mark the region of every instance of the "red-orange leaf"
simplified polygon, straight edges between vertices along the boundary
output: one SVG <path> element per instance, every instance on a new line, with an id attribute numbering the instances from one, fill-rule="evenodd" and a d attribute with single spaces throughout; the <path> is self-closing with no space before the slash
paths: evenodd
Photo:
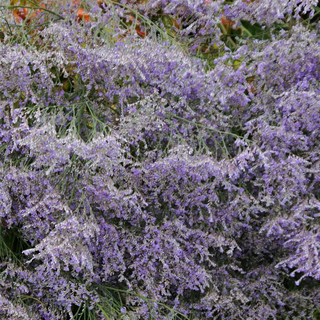
<path id="1" fill-rule="evenodd" d="M 25 19 L 28 13 L 28 10 L 25 8 L 15 8 L 13 11 L 13 13 L 15 17 L 17 22 L 21 22 L 20 21 Z"/>
<path id="2" fill-rule="evenodd" d="M 8 224 L 3 218 L 2 221 L 2 228 L 7 228 Z"/>
<path id="3" fill-rule="evenodd" d="M 90 21 L 90 16 L 88 15 L 90 14 L 84 13 L 84 9 L 83 8 L 79 8 L 77 12 L 77 18 L 78 16 L 77 21 L 79 22 L 84 18 L 85 21 L 88 22 Z"/>

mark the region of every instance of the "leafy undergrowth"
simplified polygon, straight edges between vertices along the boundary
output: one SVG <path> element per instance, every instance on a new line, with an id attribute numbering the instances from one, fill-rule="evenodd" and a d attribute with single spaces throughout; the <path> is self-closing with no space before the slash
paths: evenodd
<path id="1" fill-rule="evenodd" d="M 0 2 L 0 31 L 0 316 L 7 319 L 75 320 L 94 319 L 319 319 L 320 161 L 320 104 L 319 2 L 315 0 L 294 1 L 290 0 L 232 1 L 188 0 L 60 1 L 13 0 Z"/>

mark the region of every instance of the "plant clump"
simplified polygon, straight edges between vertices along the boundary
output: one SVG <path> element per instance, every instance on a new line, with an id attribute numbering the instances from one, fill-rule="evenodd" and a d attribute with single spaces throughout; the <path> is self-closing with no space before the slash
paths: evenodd
<path id="1" fill-rule="evenodd" d="M 154 0 L 94 1 L 13 0 L 0 3 L 0 317 L 25 320 L 98 319 L 315 319 L 319 318 L 320 241 L 320 131 L 319 96 L 320 92 L 319 1 L 257 1 Z"/>

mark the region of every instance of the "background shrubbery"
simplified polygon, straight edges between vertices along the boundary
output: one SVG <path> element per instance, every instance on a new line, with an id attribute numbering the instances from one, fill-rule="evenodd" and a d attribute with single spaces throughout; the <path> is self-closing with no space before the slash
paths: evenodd
<path id="1" fill-rule="evenodd" d="M 9 319 L 249 319 L 319 319 L 320 239 L 320 101 L 319 3 L 314 0 L 193 1 L 181 0 L 66 1 L 2 0 L 0 7 L 0 158 L 0 317 Z"/>

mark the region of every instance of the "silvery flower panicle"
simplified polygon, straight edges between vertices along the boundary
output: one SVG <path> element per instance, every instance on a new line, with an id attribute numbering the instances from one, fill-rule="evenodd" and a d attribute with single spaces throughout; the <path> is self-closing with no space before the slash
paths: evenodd
<path id="1" fill-rule="evenodd" d="M 16 305 L 11 302 L 11 301 L 1 294 L 0 295 L 0 316 L 4 318 L 3 319 L 26 320 L 40 320 L 41 318 L 39 314 L 32 313 L 28 310 L 22 305 L 20 304 Z"/>
<path id="2" fill-rule="evenodd" d="M 305 277 L 311 277 L 320 280 L 319 257 L 320 250 L 319 241 L 319 227 L 314 227 L 309 231 L 305 230 L 297 234 L 287 241 L 285 245 L 289 250 L 294 252 L 294 254 L 288 258 L 280 262 L 276 267 L 281 267 L 288 266 L 292 271 L 290 274 L 291 277 L 295 277 L 296 273 L 297 275 L 301 274 L 296 282 L 298 286 Z"/>
<path id="3" fill-rule="evenodd" d="M 65 202 L 61 194 L 54 189 L 50 190 L 46 190 L 46 193 L 41 197 L 34 197 L 33 199 L 29 199 L 27 206 L 19 212 L 23 225 L 22 229 L 24 233 L 28 238 L 31 243 L 36 243 L 45 238 L 50 232 L 54 227 L 57 222 L 63 217 L 67 217 L 71 214 L 71 210 Z"/>
<path id="4" fill-rule="evenodd" d="M 57 134 L 55 127 L 52 123 L 48 123 L 40 127 L 35 127 L 30 130 L 28 135 L 17 141 L 19 145 L 24 146 L 28 146 L 30 151 L 30 155 L 36 155 L 36 159 L 32 166 L 38 168 L 44 165 L 49 167 L 47 171 L 47 174 L 57 166 L 63 166 L 69 163 L 70 159 L 69 155 L 72 150 L 71 145 L 72 139 L 69 135 L 64 138 L 59 140 L 56 138 Z"/>
<path id="5" fill-rule="evenodd" d="M 5 218 L 9 216 L 11 212 L 12 208 L 12 200 L 9 191 L 8 184 L 4 182 L 3 181 L 0 185 L 0 216 L 1 218 Z M 1 176 L 3 176 L 3 173 L 1 173 Z"/>
<path id="6" fill-rule="evenodd" d="M 17 45 L 13 47 L 0 46 L 1 57 L 0 62 L 1 66 L 0 71 L 0 84 L 2 88 L 2 95 L 8 99 L 9 97 L 14 102 L 19 101 L 23 107 L 29 99 L 34 103 L 44 100 L 39 93 L 45 93 L 52 95 L 52 89 L 54 85 L 49 73 L 43 62 L 46 56 L 45 54 L 35 51 L 28 51 L 25 47 Z M 32 72 L 37 73 L 32 76 Z M 22 100 L 21 97 L 25 97 Z"/>
<path id="7" fill-rule="evenodd" d="M 67 311 L 69 316 L 72 315 L 71 310 L 72 304 L 79 305 L 89 297 L 93 301 L 97 301 L 97 297 L 89 292 L 84 285 L 74 282 L 69 279 L 67 280 L 60 276 L 52 269 L 45 271 L 45 268 L 38 268 L 37 271 L 19 267 L 12 263 L 3 263 L 2 268 L 0 284 L 1 290 L 8 297 L 14 295 L 23 298 L 28 296 L 37 299 L 38 304 L 34 305 L 23 305 L 17 310 L 21 310 L 21 315 L 24 315 L 23 310 L 27 308 L 28 315 L 35 319 L 42 319 L 59 320 L 65 316 Z"/>
<path id="8" fill-rule="evenodd" d="M 35 259 L 44 261 L 46 268 L 54 268 L 59 276 L 62 266 L 67 272 L 71 266 L 73 274 L 75 274 L 82 272 L 84 277 L 90 282 L 94 276 L 94 264 L 92 256 L 88 248 L 94 239 L 99 233 L 99 229 L 95 222 L 93 221 L 80 222 L 77 217 L 74 216 L 58 224 L 55 227 L 35 248 L 24 251 L 26 255 L 39 251 L 39 253 L 33 255 L 33 256 L 29 263 Z"/>
<path id="9" fill-rule="evenodd" d="M 305 14 L 310 11 L 311 18 L 314 14 L 314 10 L 313 6 L 317 6 L 318 2 L 317 0 L 271 0 L 245 1 L 239 0 L 235 0 L 231 5 L 226 5 L 224 13 L 227 16 L 238 21 L 243 20 L 255 21 L 261 23 L 272 24 L 280 19 L 284 19 L 286 14 L 289 14 L 290 17 L 294 11 L 294 17 L 299 19 L 299 14 Z"/>
<path id="10" fill-rule="evenodd" d="M 295 86 L 301 90 L 306 89 L 311 92 L 315 90 L 310 86 L 313 81 L 318 81 L 320 77 L 319 69 L 320 59 L 318 48 L 318 36 L 316 32 L 308 30 L 305 26 L 298 24 L 288 32 L 283 32 L 279 38 L 275 38 L 271 41 L 258 43 L 255 46 L 255 50 L 250 54 L 255 62 L 249 66 L 248 71 L 253 73 L 260 81 L 257 81 L 257 89 L 262 88 L 260 97 L 262 98 L 270 93 L 272 87 L 272 94 L 284 94 L 284 92 Z"/>

